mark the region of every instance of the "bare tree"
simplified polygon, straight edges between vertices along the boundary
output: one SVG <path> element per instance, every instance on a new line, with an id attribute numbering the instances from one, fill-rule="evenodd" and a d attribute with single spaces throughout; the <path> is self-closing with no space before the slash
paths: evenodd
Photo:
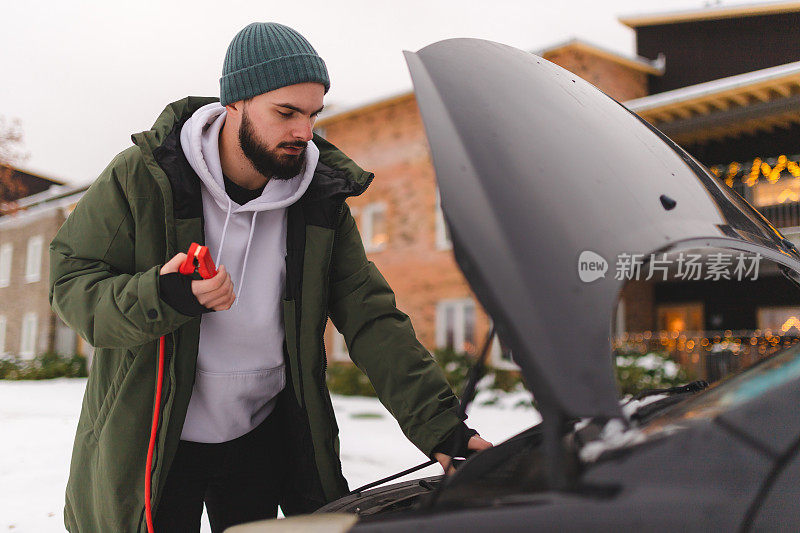
<path id="1" fill-rule="evenodd" d="M 17 210 L 16 200 L 27 194 L 27 187 L 23 182 L 14 179 L 14 167 L 27 158 L 28 154 L 23 151 L 21 147 L 23 142 L 23 131 L 19 119 L 15 119 L 10 122 L 0 115 L 0 216 L 12 213 Z"/>

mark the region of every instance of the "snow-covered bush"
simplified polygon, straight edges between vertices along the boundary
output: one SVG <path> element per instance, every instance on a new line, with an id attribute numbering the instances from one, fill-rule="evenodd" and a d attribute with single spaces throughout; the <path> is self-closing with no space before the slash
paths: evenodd
<path id="1" fill-rule="evenodd" d="M 687 380 L 686 372 L 663 352 L 649 352 L 644 354 L 636 352 L 618 353 L 615 358 L 616 378 L 622 394 L 634 395 L 644 390 L 658 388 L 666 388 L 684 384 Z"/>

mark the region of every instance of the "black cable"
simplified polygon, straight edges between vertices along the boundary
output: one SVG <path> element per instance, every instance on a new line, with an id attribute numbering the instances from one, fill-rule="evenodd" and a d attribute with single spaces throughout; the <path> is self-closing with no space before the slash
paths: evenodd
<path id="1" fill-rule="evenodd" d="M 483 372 L 486 356 L 492 340 L 495 334 L 495 327 L 493 326 L 486 339 L 480 356 L 476 364 L 471 367 L 468 373 L 468 380 L 463 391 L 459 406 L 459 418 L 463 421 L 466 417 L 466 410 L 474 395 L 476 386 Z M 359 495 L 363 491 L 415 472 L 436 463 L 435 459 L 430 460 L 403 471 L 373 482 L 369 483 L 351 491 L 348 495 Z M 460 441 L 456 439 L 456 446 L 450 456 L 445 472 L 450 468 L 454 456 L 458 449 L 458 444 Z M 463 424 L 455 429 L 459 432 L 463 431 Z"/>
<path id="2" fill-rule="evenodd" d="M 468 379 L 461 397 L 460 402 L 458 416 L 461 421 L 466 420 L 466 411 L 468 406 L 474 398 L 476 386 L 484 371 L 486 357 L 493 338 L 495 334 L 494 324 L 486 338 L 480 357 L 470 369 L 468 373 Z M 446 474 L 452 464 L 452 460 L 459 448 L 459 444 L 463 438 L 455 440 L 454 446 L 449 455 L 450 459 L 445 470 Z M 464 425 L 456 427 L 456 432 L 463 433 Z"/>
<path id="3" fill-rule="evenodd" d="M 356 495 L 360 496 L 360 493 L 368 489 L 398 478 L 422 469 L 437 462 L 438 461 L 432 459 L 426 462 L 379 480 L 364 485 L 350 492 L 348 495 Z"/>
<path id="4" fill-rule="evenodd" d="M 459 411 L 459 418 L 463 421 L 466 417 L 466 411 L 474 396 L 477 383 L 482 375 L 484 370 L 485 362 L 491 342 L 495 335 L 496 329 L 493 325 L 485 340 L 481 353 L 477 361 L 470 369 L 468 373 L 468 379 L 461 397 Z M 446 484 L 447 473 L 453 462 L 453 457 L 458 448 L 454 447 L 453 452 L 450 454 L 448 463 L 444 469 L 445 477 L 432 494 L 424 507 L 428 508 L 432 507 Z M 462 432 L 463 424 L 455 429 L 457 431 Z M 456 439 L 456 446 L 459 441 Z"/>

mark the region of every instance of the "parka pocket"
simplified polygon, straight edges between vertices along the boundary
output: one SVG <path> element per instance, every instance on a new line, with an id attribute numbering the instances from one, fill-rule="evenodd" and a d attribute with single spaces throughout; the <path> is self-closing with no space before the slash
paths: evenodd
<path id="1" fill-rule="evenodd" d="M 107 417 L 116 400 L 119 390 L 131 367 L 135 357 L 131 351 L 126 351 L 111 381 L 97 412 L 93 425 L 93 431 L 98 440 Z"/>
<path id="2" fill-rule="evenodd" d="M 288 360 L 287 362 L 288 370 L 291 376 L 292 385 L 297 403 L 302 407 L 299 359 L 297 348 L 297 339 L 295 301 L 287 299 L 282 299 L 285 336 Z"/>

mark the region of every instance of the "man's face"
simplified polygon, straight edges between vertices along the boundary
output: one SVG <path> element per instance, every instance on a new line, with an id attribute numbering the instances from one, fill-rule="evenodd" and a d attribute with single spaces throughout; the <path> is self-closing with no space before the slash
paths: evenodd
<path id="1" fill-rule="evenodd" d="M 239 141 L 242 151 L 257 171 L 266 177 L 277 179 L 289 179 L 297 175 L 302 169 L 305 158 L 306 144 L 313 137 L 312 130 L 315 120 L 323 108 L 324 86 L 317 83 L 302 83 L 284 87 L 262 94 L 242 103 L 240 124 L 238 132 Z"/>

